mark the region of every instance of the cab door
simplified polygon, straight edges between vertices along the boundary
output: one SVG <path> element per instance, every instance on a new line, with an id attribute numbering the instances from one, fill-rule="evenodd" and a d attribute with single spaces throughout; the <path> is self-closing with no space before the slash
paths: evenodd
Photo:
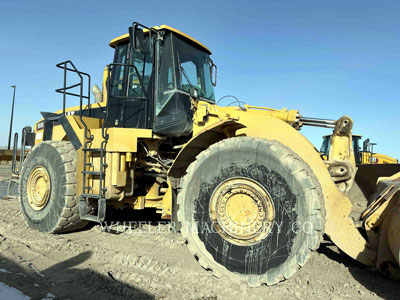
<path id="1" fill-rule="evenodd" d="M 151 124 L 151 117 L 148 110 L 152 100 L 152 78 L 153 66 L 151 57 L 147 54 L 143 54 L 138 52 L 132 51 L 127 42 L 116 46 L 114 61 L 110 66 L 111 70 L 111 78 L 108 85 L 108 117 L 106 121 L 106 127 L 112 127 L 135 128 L 149 128 Z"/>

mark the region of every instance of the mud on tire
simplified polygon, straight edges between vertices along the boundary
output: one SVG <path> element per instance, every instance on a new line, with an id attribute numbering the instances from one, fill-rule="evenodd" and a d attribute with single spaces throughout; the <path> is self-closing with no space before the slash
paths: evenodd
<path id="1" fill-rule="evenodd" d="M 76 195 L 76 153 L 74 148 L 70 142 L 66 141 L 45 141 L 32 148 L 23 164 L 21 172 L 19 189 L 20 199 L 20 206 L 26 222 L 29 227 L 47 233 L 60 233 L 78 229 L 84 227 L 88 222 L 84 220 L 80 220 L 78 202 L 78 198 Z M 37 167 L 44 167 L 49 175 L 50 181 L 50 193 L 48 202 L 42 209 L 36 210 L 29 204 L 27 194 L 27 184 L 30 173 Z"/>
<path id="2" fill-rule="evenodd" d="M 289 148 L 276 141 L 247 137 L 236 137 L 220 141 L 198 155 L 196 159 L 188 168 L 177 199 L 178 209 L 177 216 L 181 226 L 181 233 L 187 242 L 189 249 L 203 267 L 212 271 L 216 277 L 227 276 L 236 280 L 244 281 L 253 286 L 264 284 L 272 285 L 290 277 L 307 261 L 312 251 L 318 248 L 323 235 L 324 217 L 323 198 L 319 182 L 307 164 Z M 218 186 L 230 178 L 247 178 L 260 184 L 271 196 L 275 212 L 275 219 L 268 235 L 254 245 L 238 245 L 226 240 L 216 230 L 203 230 L 213 228 L 210 216 L 210 199 Z"/>

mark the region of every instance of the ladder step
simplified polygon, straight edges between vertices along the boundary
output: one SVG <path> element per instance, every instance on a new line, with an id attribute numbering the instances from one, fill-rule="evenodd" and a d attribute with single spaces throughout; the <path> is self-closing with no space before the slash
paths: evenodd
<path id="1" fill-rule="evenodd" d="M 81 193 L 81 197 L 84 198 L 89 198 L 98 199 L 102 197 L 98 194 L 83 193 L 82 195 Z"/>
<path id="2" fill-rule="evenodd" d="M 101 222 L 104 221 L 106 212 L 106 202 L 104 198 L 98 198 L 98 204 L 97 215 L 92 215 L 87 213 L 87 204 L 85 199 L 85 195 L 92 195 L 90 194 L 82 194 L 80 197 L 79 206 L 80 218 L 86 220 L 97 222 Z"/>
<path id="3" fill-rule="evenodd" d="M 82 174 L 95 175 L 101 175 L 102 173 L 103 172 L 91 171 L 82 171 Z"/>
<path id="4" fill-rule="evenodd" d="M 80 216 L 81 219 L 90 221 L 95 222 L 100 222 L 103 220 L 99 220 L 98 216 L 94 215 L 91 215 L 85 214 Z"/>
<path id="5" fill-rule="evenodd" d="M 92 152 L 100 152 L 101 150 L 101 148 L 84 148 L 81 150 L 85 151 Z"/>

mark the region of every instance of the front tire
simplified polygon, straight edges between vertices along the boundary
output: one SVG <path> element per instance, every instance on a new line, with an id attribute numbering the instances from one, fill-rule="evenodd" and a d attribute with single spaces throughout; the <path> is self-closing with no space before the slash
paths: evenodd
<path id="1" fill-rule="evenodd" d="M 21 210 L 28 226 L 39 231 L 47 233 L 59 233 L 79 229 L 85 226 L 88 222 L 80 219 L 79 213 L 78 198 L 76 195 L 76 153 L 71 143 L 67 141 L 45 141 L 32 148 L 23 164 L 21 172 L 19 189 Z"/>
<path id="2" fill-rule="evenodd" d="M 182 226 L 181 232 L 188 244 L 189 249 L 204 268 L 209 269 L 218 277 L 225 276 L 246 282 L 253 287 L 263 283 L 272 285 L 293 275 L 297 269 L 305 264 L 313 250 L 317 249 L 322 238 L 324 218 L 323 198 L 319 182 L 307 164 L 289 148 L 276 141 L 247 137 L 236 137 L 220 141 L 198 155 L 196 159 L 188 168 L 177 199 L 178 207 L 177 217 Z"/>

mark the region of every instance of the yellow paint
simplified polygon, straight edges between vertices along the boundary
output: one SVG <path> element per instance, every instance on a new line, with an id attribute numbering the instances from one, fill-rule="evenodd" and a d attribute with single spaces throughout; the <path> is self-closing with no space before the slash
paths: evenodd
<path id="1" fill-rule="evenodd" d="M 49 200 L 50 196 L 51 187 L 51 183 L 49 175 L 45 167 L 41 166 L 38 166 L 33 169 L 29 175 L 27 183 L 27 196 L 29 204 L 33 210 L 42 210 L 47 204 Z"/>
<path id="2" fill-rule="evenodd" d="M 255 203 L 250 196 L 243 194 L 239 195 L 235 195 L 231 197 L 227 200 L 226 207 L 226 215 L 231 219 L 233 223 L 238 224 L 244 224 L 248 225 L 252 223 L 257 220 L 258 214 L 258 207 L 256 203 Z"/>
<path id="3" fill-rule="evenodd" d="M 118 175 L 118 173 L 120 169 L 120 162 L 119 153 L 117 152 L 112 152 L 111 154 L 110 152 L 112 159 L 112 167 L 111 171 L 112 185 L 117 186 L 118 184 L 118 179 L 117 181 Z"/>
<path id="4" fill-rule="evenodd" d="M 107 83 L 108 75 L 109 71 L 107 65 L 104 69 L 103 73 L 102 88 L 103 99 L 102 103 L 104 103 L 104 107 L 106 105 L 108 97 L 107 90 Z"/>
<path id="5" fill-rule="evenodd" d="M 223 120 L 228 120 L 228 119 L 237 121 L 242 124 L 254 124 L 254 120 L 264 119 L 266 117 L 273 117 L 286 122 L 293 126 L 299 123 L 298 119 L 299 113 L 297 110 L 288 110 L 285 108 L 278 110 L 271 110 L 270 108 L 246 106 L 242 108 L 233 106 L 225 107 L 214 105 L 204 101 L 199 101 L 197 105 L 198 109 L 195 110 L 194 117 L 193 134 L 194 136 L 206 128 Z"/>
<path id="6" fill-rule="evenodd" d="M 273 204 L 269 193 L 257 182 L 248 178 L 231 178 L 219 184 L 211 196 L 209 210 L 211 222 L 218 233 L 226 240 L 237 245 L 253 245 L 266 237 L 269 233 L 269 227 L 273 222 L 275 213 Z"/>
<path id="7" fill-rule="evenodd" d="M 398 266 L 400 265 L 400 201 L 398 201 L 397 205 L 393 208 L 392 213 L 390 217 L 387 238 L 389 247 L 391 250 L 393 256 L 397 262 Z"/>
<path id="8" fill-rule="evenodd" d="M 137 140 L 140 138 L 153 138 L 152 129 L 150 129 L 124 128 L 111 127 L 107 129 L 107 133 L 109 134 L 109 138 L 106 150 L 110 152 L 137 152 Z M 91 134 L 94 135 L 94 140 L 92 144 L 92 148 L 100 148 L 103 139 L 101 135 L 101 128 L 91 130 Z"/>
<path id="9" fill-rule="evenodd" d="M 126 155 L 126 162 L 132 162 L 133 161 L 133 157 L 132 152 L 127 152 Z"/>
<path id="10" fill-rule="evenodd" d="M 399 163 L 398 160 L 392 157 L 382 154 L 378 153 L 362 152 L 361 151 L 362 159 L 362 163 L 365 164 L 395 164 Z"/>

